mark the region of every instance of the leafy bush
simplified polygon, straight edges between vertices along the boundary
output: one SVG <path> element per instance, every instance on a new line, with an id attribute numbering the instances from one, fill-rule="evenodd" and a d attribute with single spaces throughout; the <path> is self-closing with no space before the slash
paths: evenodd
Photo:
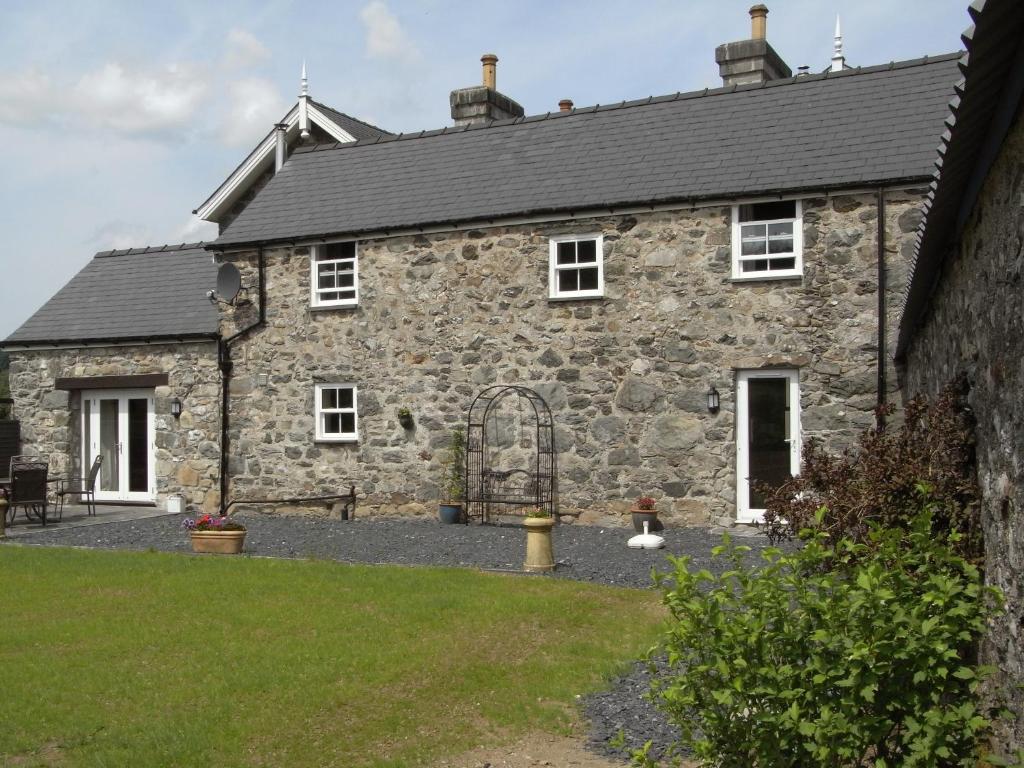
<path id="1" fill-rule="evenodd" d="M 759 568 L 746 555 L 750 549 L 727 542 L 714 550 L 715 557 L 728 559 L 731 568 L 719 576 L 688 570 L 688 557 L 676 558 L 664 597 L 673 619 L 666 643 L 672 675 L 655 684 L 655 698 L 684 733 L 683 743 L 705 764 L 726 768 L 812 766 L 977 766 L 979 747 L 990 730 L 990 717 L 979 709 L 978 689 L 985 672 L 974 663 L 973 649 L 996 603 L 996 591 L 984 587 L 978 570 L 933 533 L 933 516 L 928 510 L 915 516 L 908 531 L 871 529 L 867 545 L 844 538 L 832 546 L 828 535 L 817 530 L 796 553 L 766 550 Z"/>
<path id="2" fill-rule="evenodd" d="M 960 536 L 955 548 L 969 559 L 979 559 L 982 551 L 981 532 L 979 521 L 980 497 L 974 465 L 973 423 L 964 399 L 965 383 L 961 380 L 946 388 L 933 402 L 919 397 L 906 403 L 903 424 L 891 430 L 869 429 L 862 435 L 859 450 L 838 457 L 827 454 L 819 442 L 812 441 L 806 446 L 801 473 L 774 490 L 768 488 L 764 528 L 773 544 L 789 538 L 804 528 L 815 527 L 832 535 L 834 541 L 843 536 L 867 544 L 871 525 L 906 529 L 921 507 L 916 488 L 920 482 L 929 485 L 936 532 L 956 531 Z M 816 515 L 823 506 L 828 511 L 819 522 Z"/>
<path id="3" fill-rule="evenodd" d="M 465 434 L 461 428 L 454 428 L 451 434 L 449 445 L 441 465 L 442 472 L 441 491 L 443 497 L 442 501 L 457 503 L 462 502 L 466 494 L 465 479 Z"/>

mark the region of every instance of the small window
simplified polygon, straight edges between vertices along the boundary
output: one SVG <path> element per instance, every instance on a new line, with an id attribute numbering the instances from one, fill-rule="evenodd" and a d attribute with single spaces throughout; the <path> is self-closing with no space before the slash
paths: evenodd
<path id="1" fill-rule="evenodd" d="M 802 229 L 800 200 L 787 200 L 733 206 L 733 278 L 752 278 L 798 276 L 802 274 Z"/>
<path id="2" fill-rule="evenodd" d="M 358 280 L 356 242 L 344 242 L 316 246 L 312 249 L 311 304 L 316 307 L 353 305 L 358 304 Z"/>
<path id="3" fill-rule="evenodd" d="M 358 440 L 357 401 L 357 391 L 355 385 L 317 384 L 315 388 L 316 416 L 316 439 L 322 441 L 352 442 Z"/>
<path id="4" fill-rule="evenodd" d="M 549 298 L 583 298 L 603 296 L 603 238 L 599 235 L 551 238 L 550 251 Z"/>

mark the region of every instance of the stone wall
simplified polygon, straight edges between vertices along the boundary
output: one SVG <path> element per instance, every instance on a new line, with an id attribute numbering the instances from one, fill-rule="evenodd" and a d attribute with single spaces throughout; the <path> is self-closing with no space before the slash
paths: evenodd
<path id="1" fill-rule="evenodd" d="M 876 398 L 877 324 L 876 202 L 873 194 L 804 200 L 804 278 L 740 283 L 730 280 L 730 208 L 726 206 L 368 240 L 359 244 L 360 305 L 353 309 L 310 310 L 309 251 L 303 247 L 267 249 L 267 326 L 242 340 L 234 350 L 230 425 L 232 495 L 328 494 L 353 483 L 366 498 L 361 507 L 383 513 L 434 514 L 440 455 L 452 427 L 462 424 L 475 393 L 493 383 L 515 383 L 534 387 L 551 404 L 557 426 L 561 510 L 580 513 L 584 521 L 619 522 L 636 495 L 651 493 L 667 523 L 698 524 L 735 517 L 734 379 L 737 368 L 799 367 L 804 437 L 821 437 L 837 450 L 851 443 L 871 421 Z M 548 237 L 597 232 L 604 234 L 606 297 L 595 300 L 548 300 Z M 313 386 L 316 381 L 358 384 L 360 441 L 356 444 L 315 443 Z M 907 243 L 915 226 L 920 191 L 886 192 L 887 246 L 892 296 L 901 292 Z M 248 286 L 256 286 L 255 253 L 233 254 Z M 224 318 L 225 332 L 256 317 L 251 304 Z M 721 413 L 709 414 L 704 394 L 713 383 L 723 395 Z M 398 426 L 397 410 L 410 408 L 417 426 L 410 431 Z"/>
<path id="2" fill-rule="evenodd" d="M 1024 650 L 1021 643 L 1024 630 L 1024 515 L 1024 292 L 1021 281 L 1024 276 L 1024 121 L 1019 117 L 988 177 L 955 251 L 949 256 L 927 316 L 908 353 L 905 385 L 909 394 L 933 394 L 962 372 L 967 374 L 971 389 L 969 399 L 977 421 L 977 453 L 979 478 L 984 500 L 982 514 L 986 552 L 986 580 L 1004 591 L 1007 610 L 997 620 L 984 650 L 985 661 L 999 670 L 994 680 L 1016 714 L 1016 722 L 999 733 L 1004 745 L 1024 743 Z"/>
<path id="3" fill-rule="evenodd" d="M 219 505 L 218 485 L 220 412 L 216 345 L 212 343 L 176 344 L 10 352 L 11 364 L 10 379 L 15 418 L 21 421 L 23 453 L 49 457 L 51 476 L 82 477 L 80 393 L 54 389 L 55 379 L 62 377 L 102 376 L 168 373 L 169 385 L 155 388 L 155 452 L 157 504 L 163 506 L 169 493 L 182 493 L 190 506 L 213 512 Z M 183 412 L 177 421 L 170 414 L 170 400 L 176 397 L 183 402 Z"/>

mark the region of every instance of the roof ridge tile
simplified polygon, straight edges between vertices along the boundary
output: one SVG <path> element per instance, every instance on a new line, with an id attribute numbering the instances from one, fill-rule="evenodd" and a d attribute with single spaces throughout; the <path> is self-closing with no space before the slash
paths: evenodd
<path id="1" fill-rule="evenodd" d="M 206 241 L 196 241 L 198 242 L 175 244 L 166 244 L 155 246 L 132 247 L 124 249 L 111 249 L 104 251 L 96 252 L 93 258 L 104 258 L 117 256 L 136 255 L 161 252 L 181 252 L 191 250 L 204 249 L 207 244 Z"/>
<path id="2" fill-rule="evenodd" d="M 379 135 L 371 139 L 362 139 L 352 142 L 335 142 L 295 148 L 293 154 L 314 151 L 318 149 L 346 149 L 366 146 L 392 141 L 405 141 L 431 137 L 464 131 L 512 126 L 570 116 L 590 114 L 623 108 L 640 108 L 651 104 L 716 96 L 793 85 L 892 71 L 942 62 L 955 58 L 959 60 L 964 54 L 962 50 L 934 56 L 926 56 L 865 67 L 859 66 L 835 72 L 828 70 L 822 73 L 801 74 L 760 83 L 740 84 L 686 91 L 611 104 L 575 107 L 569 112 L 552 112 L 527 115 L 505 120 L 492 120 L 461 126 L 449 126 L 409 133 L 404 132 Z"/>

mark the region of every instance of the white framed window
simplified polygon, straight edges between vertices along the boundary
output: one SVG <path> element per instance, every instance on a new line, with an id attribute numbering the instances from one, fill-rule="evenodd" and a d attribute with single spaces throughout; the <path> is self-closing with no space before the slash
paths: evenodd
<path id="1" fill-rule="evenodd" d="M 356 385 L 344 384 L 315 384 L 315 395 L 316 437 L 317 441 L 353 442 L 358 440 L 357 391 Z"/>
<path id="2" fill-rule="evenodd" d="M 573 235 L 550 238 L 549 275 L 549 299 L 602 297 L 604 293 L 603 270 L 603 237 L 599 235 Z"/>
<path id="3" fill-rule="evenodd" d="M 733 206 L 732 225 L 732 278 L 737 279 L 802 276 L 802 213 L 800 200 L 782 200 L 738 205 Z"/>
<path id="4" fill-rule="evenodd" d="M 355 241 L 317 245 L 311 249 L 311 306 L 322 307 L 356 305 L 358 301 L 358 282 L 357 247 Z"/>

